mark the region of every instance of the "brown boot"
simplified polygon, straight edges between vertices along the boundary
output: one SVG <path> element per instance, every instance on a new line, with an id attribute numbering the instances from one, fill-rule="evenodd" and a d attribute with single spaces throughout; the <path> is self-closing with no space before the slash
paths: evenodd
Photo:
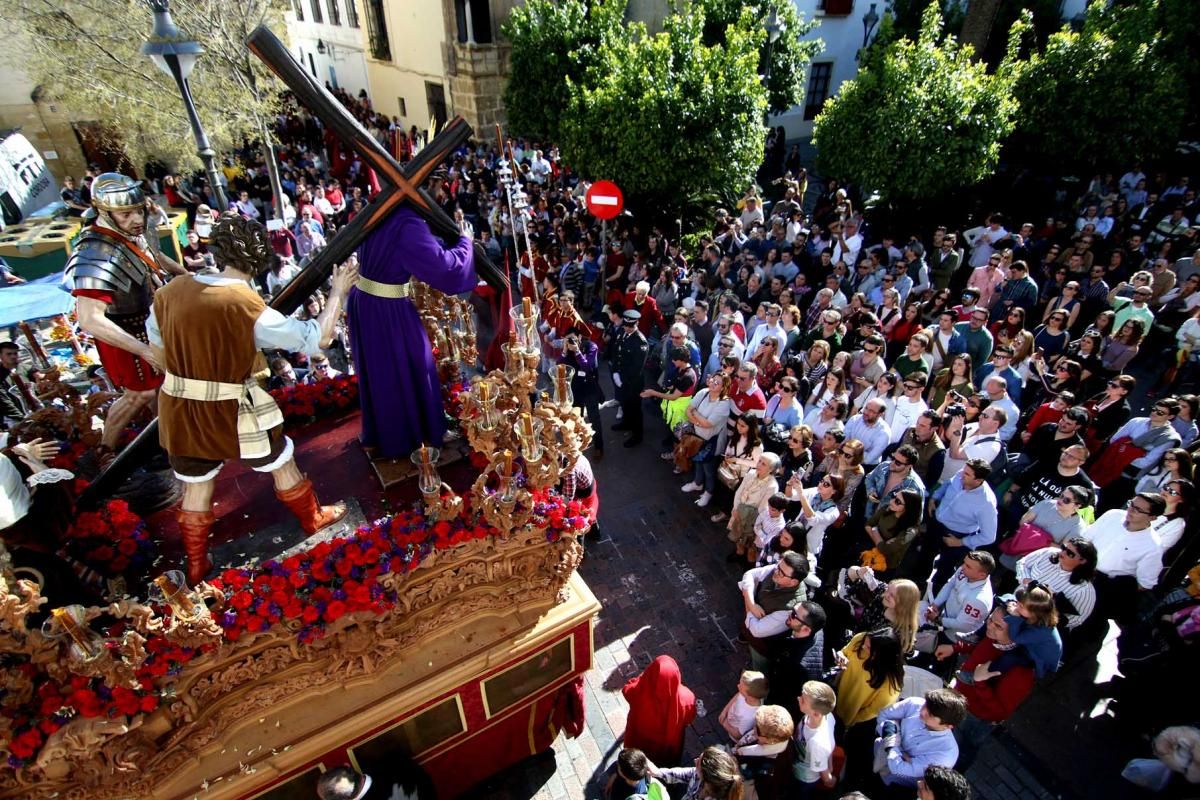
<path id="1" fill-rule="evenodd" d="M 186 573 L 189 584 L 193 586 L 202 581 L 212 569 L 212 563 L 209 557 L 208 543 L 210 531 L 216 520 L 215 515 L 210 511 L 204 512 L 180 510 L 177 514 L 177 521 L 179 525 L 187 561 Z"/>
<path id="2" fill-rule="evenodd" d="M 303 530 L 310 535 L 342 519 L 348 513 L 344 503 L 339 503 L 329 506 L 320 505 L 310 480 L 305 478 L 291 488 L 283 491 L 276 490 L 277 496 L 298 519 Z"/>

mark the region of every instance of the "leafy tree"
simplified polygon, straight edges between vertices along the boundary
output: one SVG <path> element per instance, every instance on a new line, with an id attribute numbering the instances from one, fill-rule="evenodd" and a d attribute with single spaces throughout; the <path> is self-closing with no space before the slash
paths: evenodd
<path id="1" fill-rule="evenodd" d="M 1170 152 L 1181 135 L 1188 107 L 1188 93 L 1177 52 L 1173 52 L 1164 33 L 1173 25 L 1196 25 L 1164 18 L 1161 0 L 1143 0 L 1123 6 L 1094 2 L 1088 9 L 1080 32 L 1065 28 L 1051 36 L 1043 52 L 1034 56 L 1015 89 L 1022 107 L 1019 131 L 1014 138 L 1015 151 L 1025 162 L 1068 169 L 1101 164 L 1126 164 L 1136 159 L 1149 159 Z"/>
<path id="2" fill-rule="evenodd" d="M 728 28 L 737 24 L 745 10 L 763 26 L 772 11 L 776 12 L 780 33 L 776 42 L 764 42 L 761 52 L 758 71 L 767 77 L 768 102 L 770 111 L 779 113 L 803 102 L 807 64 L 825 48 L 821 39 L 804 40 L 818 25 L 816 20 L 806 21 L 792 0 L 697 0 L 705 17 L 704 40 L 705 45 L 725 45 Z"/>
<path id="3" fill-rule="evenodd" d="M 513 10 L 501 28 L 502 34 L 511 42 L 510 79 L 505 89 L 503 98 L 511 131 L 518 135 L 553 141 L 559 141 L 561 115 L 570 100 L 566 75 L 582 75 L 598 61 L 600 52 L 606 47 L 618 45 L 627 38 L 623 23 L 626 0 L 598 0 L 589 4 L 576 0 L 528 0 Z"/>
<path id="4" fill-rule="evenodd" d="M 924 11 L 917 41 L 900 38 L 870 53 L 857 77 L 843 85 L 838 95 L 830 99 L 815 122 L 814 138 L 818 148 L 818 166 L 823 174 L 847 179 L 887 202 L 934 198 L 962 187 L 973 185 L 991 174 L 997 166 L 1001 144 L 1014 128 L 1017 105 L 1011 89 L 1020 70 L 1015 56 L 1025 23 L 1014 26 L 1009 36 L 1009 54 L 995 74 L 988 74 L 985 65 L 971 61 L 972 48 L 960 46 L 953 36 L 942 40 L 943 24 L 938 5 L 931 3 Z"/>
<path id="5" fill-rule="evenodd" d="M 663 32 L 651 37 L 639 22 L 629 26 L 629 37 L 602 50 L 598 62 L 580 79 L 569 79 L 570 100 L 561 120 L 562 146 L 565 159 L 586 176 L 613 178 L 653 214 L 680 209 L 689 197 L 745 185 L 762 159 L 766 94 L 757 72 L 760 49 L 766 36 L 759 21 L 747 9 L 727 31 L 724 45 L 706 46 L 703 41 L 704 17 L 701 8 L 693 6 L 666 18 Z"/>
<path id="6" fill-rule="evenodd" d="M 109 149 L 123 152 L 138 166 L 155 157 L 181 168 L 200 166 L 188 121 L 176 84 L 139 51 L 153 24 L 147 4 L 133 0 L 0 0 L 0 18 L 11 35 L 9 43 L 43 93 L 81 119 L 98 122 L 115 133 Z M 272 0 L 239 0 L 236 4 L 214 0 L 184 0 L 172 6 L 172 15 L 180 29 L 206 48 L 189 79 L 198 111 L 216 151 L 228 150 L 247 141 L 269 141 L 268 127 L 278 107 L 281 86 L 243 44 L 247 36 L 260 22 L 281 28 L 281 17 Z"/>

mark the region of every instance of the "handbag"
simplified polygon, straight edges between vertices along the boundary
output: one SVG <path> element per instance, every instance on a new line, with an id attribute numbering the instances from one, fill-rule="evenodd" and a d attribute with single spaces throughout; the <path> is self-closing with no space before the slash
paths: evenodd
<path id="1" fill-rule="evenodd" d="M 681 472 L 688 470 L 691 458 L 699 452 L 707 442 L 692 431 L 684 431 L 674 448 L 673 453 L 676 468 Z"/>
<path id="2" fill-rule="evenodd" d="M 1016 557 L 1020 557 L 1039 549 L 1049 546 L 1054 543 L 1053 537 L 1046 531 L 1033 523 L 1026 522 L 1021 524 L 1014 535 L 999 544 L 999 548 L 1002 553 Z"/>
<path id="3" fill-rule="evenodd" d="M 717 471 L 717 477 L 727 488 L 735 490 L 740 482 L 740 475 L 726 463 L 722 462 Z"/>

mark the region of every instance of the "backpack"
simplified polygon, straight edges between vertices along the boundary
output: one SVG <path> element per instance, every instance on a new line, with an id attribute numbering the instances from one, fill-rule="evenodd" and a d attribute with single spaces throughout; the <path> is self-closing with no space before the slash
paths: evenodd
<path id="1" fill-rule="evenodd" d="M 990 472 L 987 483 L 994 488 L 998 487 L 1008 478 L 1010 461 L 1006 444 L 1002 441 L 998 435 L 990 435 L 976 440 L 976 444 L 984 442 L 995 441 L 999 443 L 999 452 L 990 463 Z"/>

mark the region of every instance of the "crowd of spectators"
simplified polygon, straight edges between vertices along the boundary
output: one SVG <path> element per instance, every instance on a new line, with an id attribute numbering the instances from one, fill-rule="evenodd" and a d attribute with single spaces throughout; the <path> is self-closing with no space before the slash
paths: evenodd
<path id="1" fill-rule="evenodd" d="M 705 517 L 725 528 L 730 563 L 740 564 L 747 667 L 720 719 L 729 745 L 681 758 L 682 730 L 690 721 L 677 666 L 659 664 L 642 689 L 667 676 L 678 743 L 629 728 L 608 792 L 612 798 L 645 793 L 658 781 L 687 785 L 685 797 L 808 796 L 837 789 L 881 797 L 962 798 L 971 792 L 962 776 L 978 743 L 1070 656 L 1093 657 L 1111 621 L 1119 625 L 1122 658 L 1149 663 L 1185 638 L 1169 621 L 1197 597 L 1176 591 L 1196 560 L 1194 463 L 1200 411 L 1200 269 L 1194 265 L 1200 205 L 1187 179 L 1145 174 L 1137 164 L 1122 176 L 1097 176 L 1066 213 L 1036 223 L 992 212 L 966 231 L 933 220 L 920 232 L 876 228 L 851 189 L 832 181 L 810 193 L 802 169 L 777 177 L 769 198 L 754 187 L 688 246 L 638 217 L 621 217 L 605 242 L 583 199 L 588 184 L 570 173 L 553 147 L 515 142 L 516 173 L 530 197 L 530 215 L 514 222 L 504 201 L 495 148 L 474 141 L 456 151 L 431 189 L 438 203 L 514 273 L 514 287 L 540 298 L 546 359 L 575 367 L 575 397 L 596 430 L 594 459 L 615 428 L 630 449 L 643 444 L 647 412 L 663 415 L 662 457 Z M 276 294 L 380 189 L 372 169 L 328 136 L 308 111 L 293 105 L 277 122 L 282 195 L 276 208 L 266 165 L 253 149 L 237 153 L 221 169 L 235 212 L 267 221 L 278 260 L 261 291 Z M 215 215 L 202 182 L 163 177 L 165 201 L 195 219 L 184 260 L 190 269 L 211 269 L 203 241 Z M 367 98 L 339 98 L 400 162 L 418 152 L 426 136 L 373 112 Z M 322 367 L 279 352 L 271 363 L 276 386 L 325 377 L 346 365 L 344 338 Z M 605 431 L 599 409 L 619 403 L 616 425 Z M 319 292 L 297 313 L 319 313 Z"/>

